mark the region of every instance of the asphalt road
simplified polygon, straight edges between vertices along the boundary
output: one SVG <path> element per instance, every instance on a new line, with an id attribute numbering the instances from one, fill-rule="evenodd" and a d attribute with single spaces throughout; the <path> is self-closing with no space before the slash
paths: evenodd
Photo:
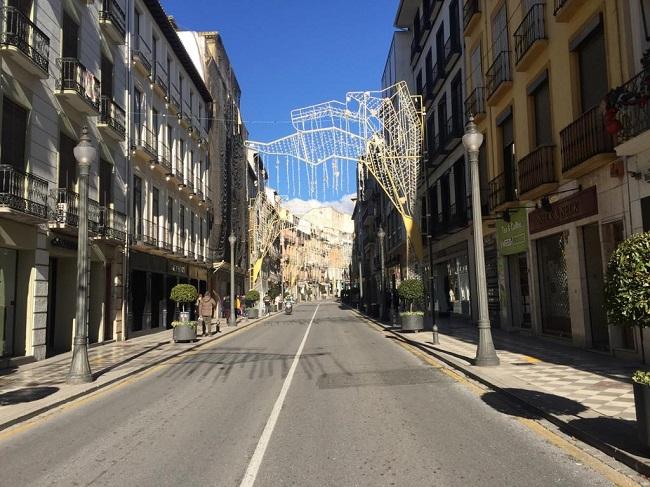
<path id="1" fill-rule="evenodd" d="M 412 354 L 335 303 L 323 303 L 309 326 L 317 305 L 300 305 L 291 316 L 281 315 L 155 369 L 145 376 L 55 413 L 34 425 L 0 439 L 0 486 L 240 486 L 384 486 L 593 486 L 610 485 L 606 480 L 521 424 L 515 415 L 499 412 L 464 386 Z"/>

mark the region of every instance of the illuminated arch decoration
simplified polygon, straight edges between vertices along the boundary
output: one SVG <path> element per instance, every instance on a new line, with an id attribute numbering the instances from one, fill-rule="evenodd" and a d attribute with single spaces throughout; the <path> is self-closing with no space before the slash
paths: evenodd
<path id="1" fill-rule="evenodd" d="M 345 162 L 357 163 L 360 183 L 366 170 L 374 177 L 401 216 L 409 241 L 419 260 L 423 258 L 422 238 L 418 223 L 417 185 L 420 173 L 423 144 L 423 117 L 420 97 L 411 96 L 406 83 L 402 81 L 384 90 L 371 92 L 349 92 L 345 102 L 331 101 L 291 111 L 291 120 L 294 133 L 268 143 L 247 141 L 246 146 L 259 153 L 286 159 L 286 181 L 295 185 L 295 173 L 289 174 L 289 167 L 294 167 L 294 162 L 303 163 L 306 167 L 310 197 L 318 198 L 319 184 L 341 185 L 341 164 Z"/>

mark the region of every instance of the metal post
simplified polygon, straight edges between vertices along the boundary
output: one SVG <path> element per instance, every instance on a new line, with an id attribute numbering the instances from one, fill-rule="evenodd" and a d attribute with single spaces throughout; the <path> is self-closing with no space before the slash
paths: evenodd
<path id="1" fill-rule="evenodd" d="M 88 128 L 84 126 L 79 144 L 75 147 L 74 153 L 78 166 L 79 213 L 78 217 L 79 223 L 77 265 L 77 294 L 75 328 L 75 333 L 73 343 L 73 354 L 70 369 L 66 379 L 67 384 L 78 384 L 92 382 L 92 376 L 88 356 L 87 331 L 87 303 L 88 281 L 88 182 L 90 165 L 97 154 L 88 135 Z"/>
<path id="2" fill-rule="evenodd" d="M 234 271 L 234 247 L 236 240 L 234 233 L 229 236 L 230 250 L 230 309 L 229 326 L 236 326 L 235 307 L 235 294 Z"/>
<path id="3" fill-rule="evenodd" d="M 499 360 L 495 350 L 492 338 L 488 310 L 486 277 L 485 270 L 483 236 L 481 206 L 479 172 L 478 162 L 479 152 L 483 137 L 478 131 L 471 116 L 462 141 L 468 153 L 471 172 L 472 194 L 472 214 L 476 272 L 478 309 L 479 313 L 478 320 L 479 337 L 475 365 L 480 366 L 486 366 L 499 365 Z"/>
<path id="4" fill-rule="evenodd" d="M 381 272 L 381 290 L 380 313 L 380 320 L 384 321 L 385 307 L 385 300 L 386 296 L 385 287 L 385 264 L 384 243 L 385 233 L 382 227 L 380 227 L 378 233 L 379 240 L 380 244 L 380 250 Z"/>

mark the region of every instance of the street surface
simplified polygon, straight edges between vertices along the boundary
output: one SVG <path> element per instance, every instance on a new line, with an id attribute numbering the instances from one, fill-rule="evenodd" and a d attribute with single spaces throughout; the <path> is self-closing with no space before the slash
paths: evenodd
<path id="1" fill-rule="evenodd" d="M 298 305 L 291 316 L 280 315 L 176 359 L 106 391 L 68 405 L 37 422 L 0 433 L 0 486 L 234 486 L 245 485 L 266 486 L 474 486 L 611 486 L 608 481 L 520 423 L 516 415 L 500 413 L 465 386 L 408 351 L 334 302 Z"/>

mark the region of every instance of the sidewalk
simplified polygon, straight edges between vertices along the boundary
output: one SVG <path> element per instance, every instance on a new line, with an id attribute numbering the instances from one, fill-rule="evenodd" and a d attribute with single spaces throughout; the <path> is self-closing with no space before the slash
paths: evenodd
<path id="1" fill-rule="evenodd" d="M 497 367 L 475 367 L 472 362 L 476 354 L 478 331 L 474 326 L 440 319 L 439 345 L 432 345 L 432 331 L 413 333 L 403 333 L 383 323 L 375 322 L 386 330 L 497 392 L 506 394 L 524 409 L 510 408 L 506 411 L 491 391 L 481 397 L 487 404 L 505 413 L 532 418 L 545 418 L 567 433 L 619 460 L 646 476 L 650 475 L 650 452 L 645 450 L 637 438 L 636 421 L 631 376 L 640 366 L 607 355 L 576 348 L 554 341 L 493 329 L 493 338 L 501 364 Z"/>
<path id="2" fill-rule="evenodd" d="M 198 341 L 193 343 L 173 343 L 171 329 L 121 342 L 113 342 L 103 345 L 95 346 L 89 349 L 89 360 L 94 379 L 91 384 L 68 385 L 65 381 L 70 364 L 71 356 L 70 352 L 44 360 L 23 365 L 10 369 L 0 369 L 0 431 L 44 412 L 108 386 L 131 375 L 138 373 L 179 355 L 210 343 L 234 332 L 252 325 L 275 314 L 263 318 L 239 321 L 236 327 L 221 325 L 221 332 L 207 337 L 198 337 Z"/>

